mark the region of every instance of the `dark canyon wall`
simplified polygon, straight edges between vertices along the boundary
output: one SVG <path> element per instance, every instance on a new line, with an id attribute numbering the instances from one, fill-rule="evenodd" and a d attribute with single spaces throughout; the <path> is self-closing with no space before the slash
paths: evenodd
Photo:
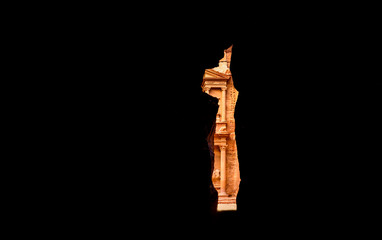
<path id="1" fill-rule="evenodd" d="M 378 179 L 377 164 L 381 158 L 380 151 L 381 120 L 380 115 L 381 85 L 371 81 L 381 79 L 372 56 L 378 56 L 373 29 L 328 17 L 326 22 L 305 14 L 290 15 L 289 11 L 243 12 L 246 14 L 213 14 L 198 21 L 204 10 L 190 15 L 150 15 L 151 21 L 139 21 L 130 14 L 120 13 L 106 14 L 108 18 L 94 13 L 84 21 L 62 22 L 42 31 L 50 37 L 45 39 L 42 49 L 37 55 L 43 59 L 44 64 L 36 64 L 33 74 L 46 81 L 36 93 L 41 101 L 33 106 L 33 151 L 40 160 L 38 171 L 33 172 L 38 178 L 38 184 L 28 183 L 32 186 L 30 210 L 45 219 L 57 219 L 61 224 L 45 221 L 56 228 L 77 229 L 91 233 L 120 231 L 141 229 L 146 233 L 152 231 L 162 235 L 186 229 L 187 234 L 210 223 L 211 211 L 210 185 L 211 165 L 206 136 L 210 129 L 212 116 L 216 110 L 203 95 L 200 87 L 204 70 L 215 66 L 226 48 L 233 44 L 231 69 L 235 86 L 239 93 L 235 113 L 237 142 L 241 181 L 238 196 L 238 232 L 258 228 L 273 232 L 274 228 L 297 232 L 301 229 L 312 232 L 332 230 L 334 225 L 346 231 L 348 227 L 360 224 L 360 219 L 368 219 L 376 210 Z M 208 228 L 212 234 L 216 228 Z"/>

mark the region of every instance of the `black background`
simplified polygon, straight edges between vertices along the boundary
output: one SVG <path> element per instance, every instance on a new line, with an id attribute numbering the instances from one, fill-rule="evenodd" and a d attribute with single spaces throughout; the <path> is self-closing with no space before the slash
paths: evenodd
<path id="1" fill-rule="evenodd" d="M 139 229 L 140 233 L 169 234 L 179 231 L 199 234 L 206 229 L 213 235 L 226 224 L 233 228 L 222 233 L 282 234 L 287 233 L 325 234 L 335 229 L 339 233 L 361 232 L 375 224 L 371 219 L 377 214 L 379 182 L 378 164 L 381 159 L 380 76 L 379 66 L 380 50 L 376 26 L 377 18 L 369 9 L 356 6 L 235 6 L 211 7 L 203 5 L 181 6 L 108 6 L 94 4 L 82 6 L 59 7 L 35 21 L 23 23 L 27 45 L 24 53 L 31 59 L 28 74 L 33 98 L 21 104 L 28 110 L 24 133 L 29 144 L 27 155 L 36 160 L 27 164 L 25 169 L 36 169 L 25 185 L 25 201 L 21 200 L 31 222 L 39 220 L 40 228 L 66 232 L 81 230 L 87 234 L 110 233 L 125 233 Z M 226 48 L 233 44 L 232 69 L 234 83 L 240 94 L 236 111 L 237 134 L 241 180 L 237 212 L 223 213 L 213 220 L 198 210 L 204 197 L 195 187 L 205 174 L 202 162 L 198 161 L 196 145 L 199 139 L 197 122 L 204 116 L 198 107 L 198 95 L 204 69 L 216 66 Z"/>

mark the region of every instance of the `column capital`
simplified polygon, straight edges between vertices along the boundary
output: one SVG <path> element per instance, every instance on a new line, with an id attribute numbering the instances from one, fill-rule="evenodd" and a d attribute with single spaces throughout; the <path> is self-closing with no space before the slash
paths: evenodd
<path id="1" fill-rule="evenodd" d="M 227 147 L 227 145 L 219 145 L 219 147 L 221 151 L 226 149 Z"/>
<path id="2" fill-rule="evenodd" d="M 226 91 L 227 90 L 227 86 L 223 86 L 225 87 L 221 87 L 222 92 L 223 91 Z"/>

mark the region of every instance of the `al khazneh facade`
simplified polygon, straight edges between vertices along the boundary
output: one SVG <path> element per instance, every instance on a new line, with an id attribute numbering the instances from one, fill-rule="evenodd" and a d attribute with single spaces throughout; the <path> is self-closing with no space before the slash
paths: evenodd
<path id="1" fill-rule="evenodd" d="M 235 126 L 234 111 L 238 95 L 238 91 L 234 88 L 232 76 L 229 69 L 232 50 L 232 46 L 225 51 L 223 59 L 220 59 L 219 66 L 212 69 L 207 69 L 204 74 L 202 86 L 203 91 L 219 99 L 219 108 L 216 120 L 216 128 L 214 138 L 214 152 L 215 156 L 213 177 L 212 175 L 213 183 L 219 194 L 219 203 L 234 203 L 236 198 L 240 183 L 239 168 L 235 136 Z"/>

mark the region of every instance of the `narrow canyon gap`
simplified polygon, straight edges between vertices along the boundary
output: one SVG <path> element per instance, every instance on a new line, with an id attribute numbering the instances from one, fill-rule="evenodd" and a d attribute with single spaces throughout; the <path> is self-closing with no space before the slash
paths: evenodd
<path id="1" fill-rule="evenodd" d="M 240 177 L 235 136 L 235 123 L 234 114 L 238 93 L 234 86 L 232 75 L 230 71 L 230 66 L 232 50 L 232 46 L 224 51 L 224 56 L 219 62 L 217 67 L 206 70 L 203 77 L 202 88 L 204 92 L 217 99 L 219 107 L 217 112 L 214 132 L 210 146 L 210 151 L 212 152 L 213 160 L 212 178 L 213 186 L 218 191 L 218 211 L 231 210 L 236 210 L 236 197 L 239 189 Z"/>

